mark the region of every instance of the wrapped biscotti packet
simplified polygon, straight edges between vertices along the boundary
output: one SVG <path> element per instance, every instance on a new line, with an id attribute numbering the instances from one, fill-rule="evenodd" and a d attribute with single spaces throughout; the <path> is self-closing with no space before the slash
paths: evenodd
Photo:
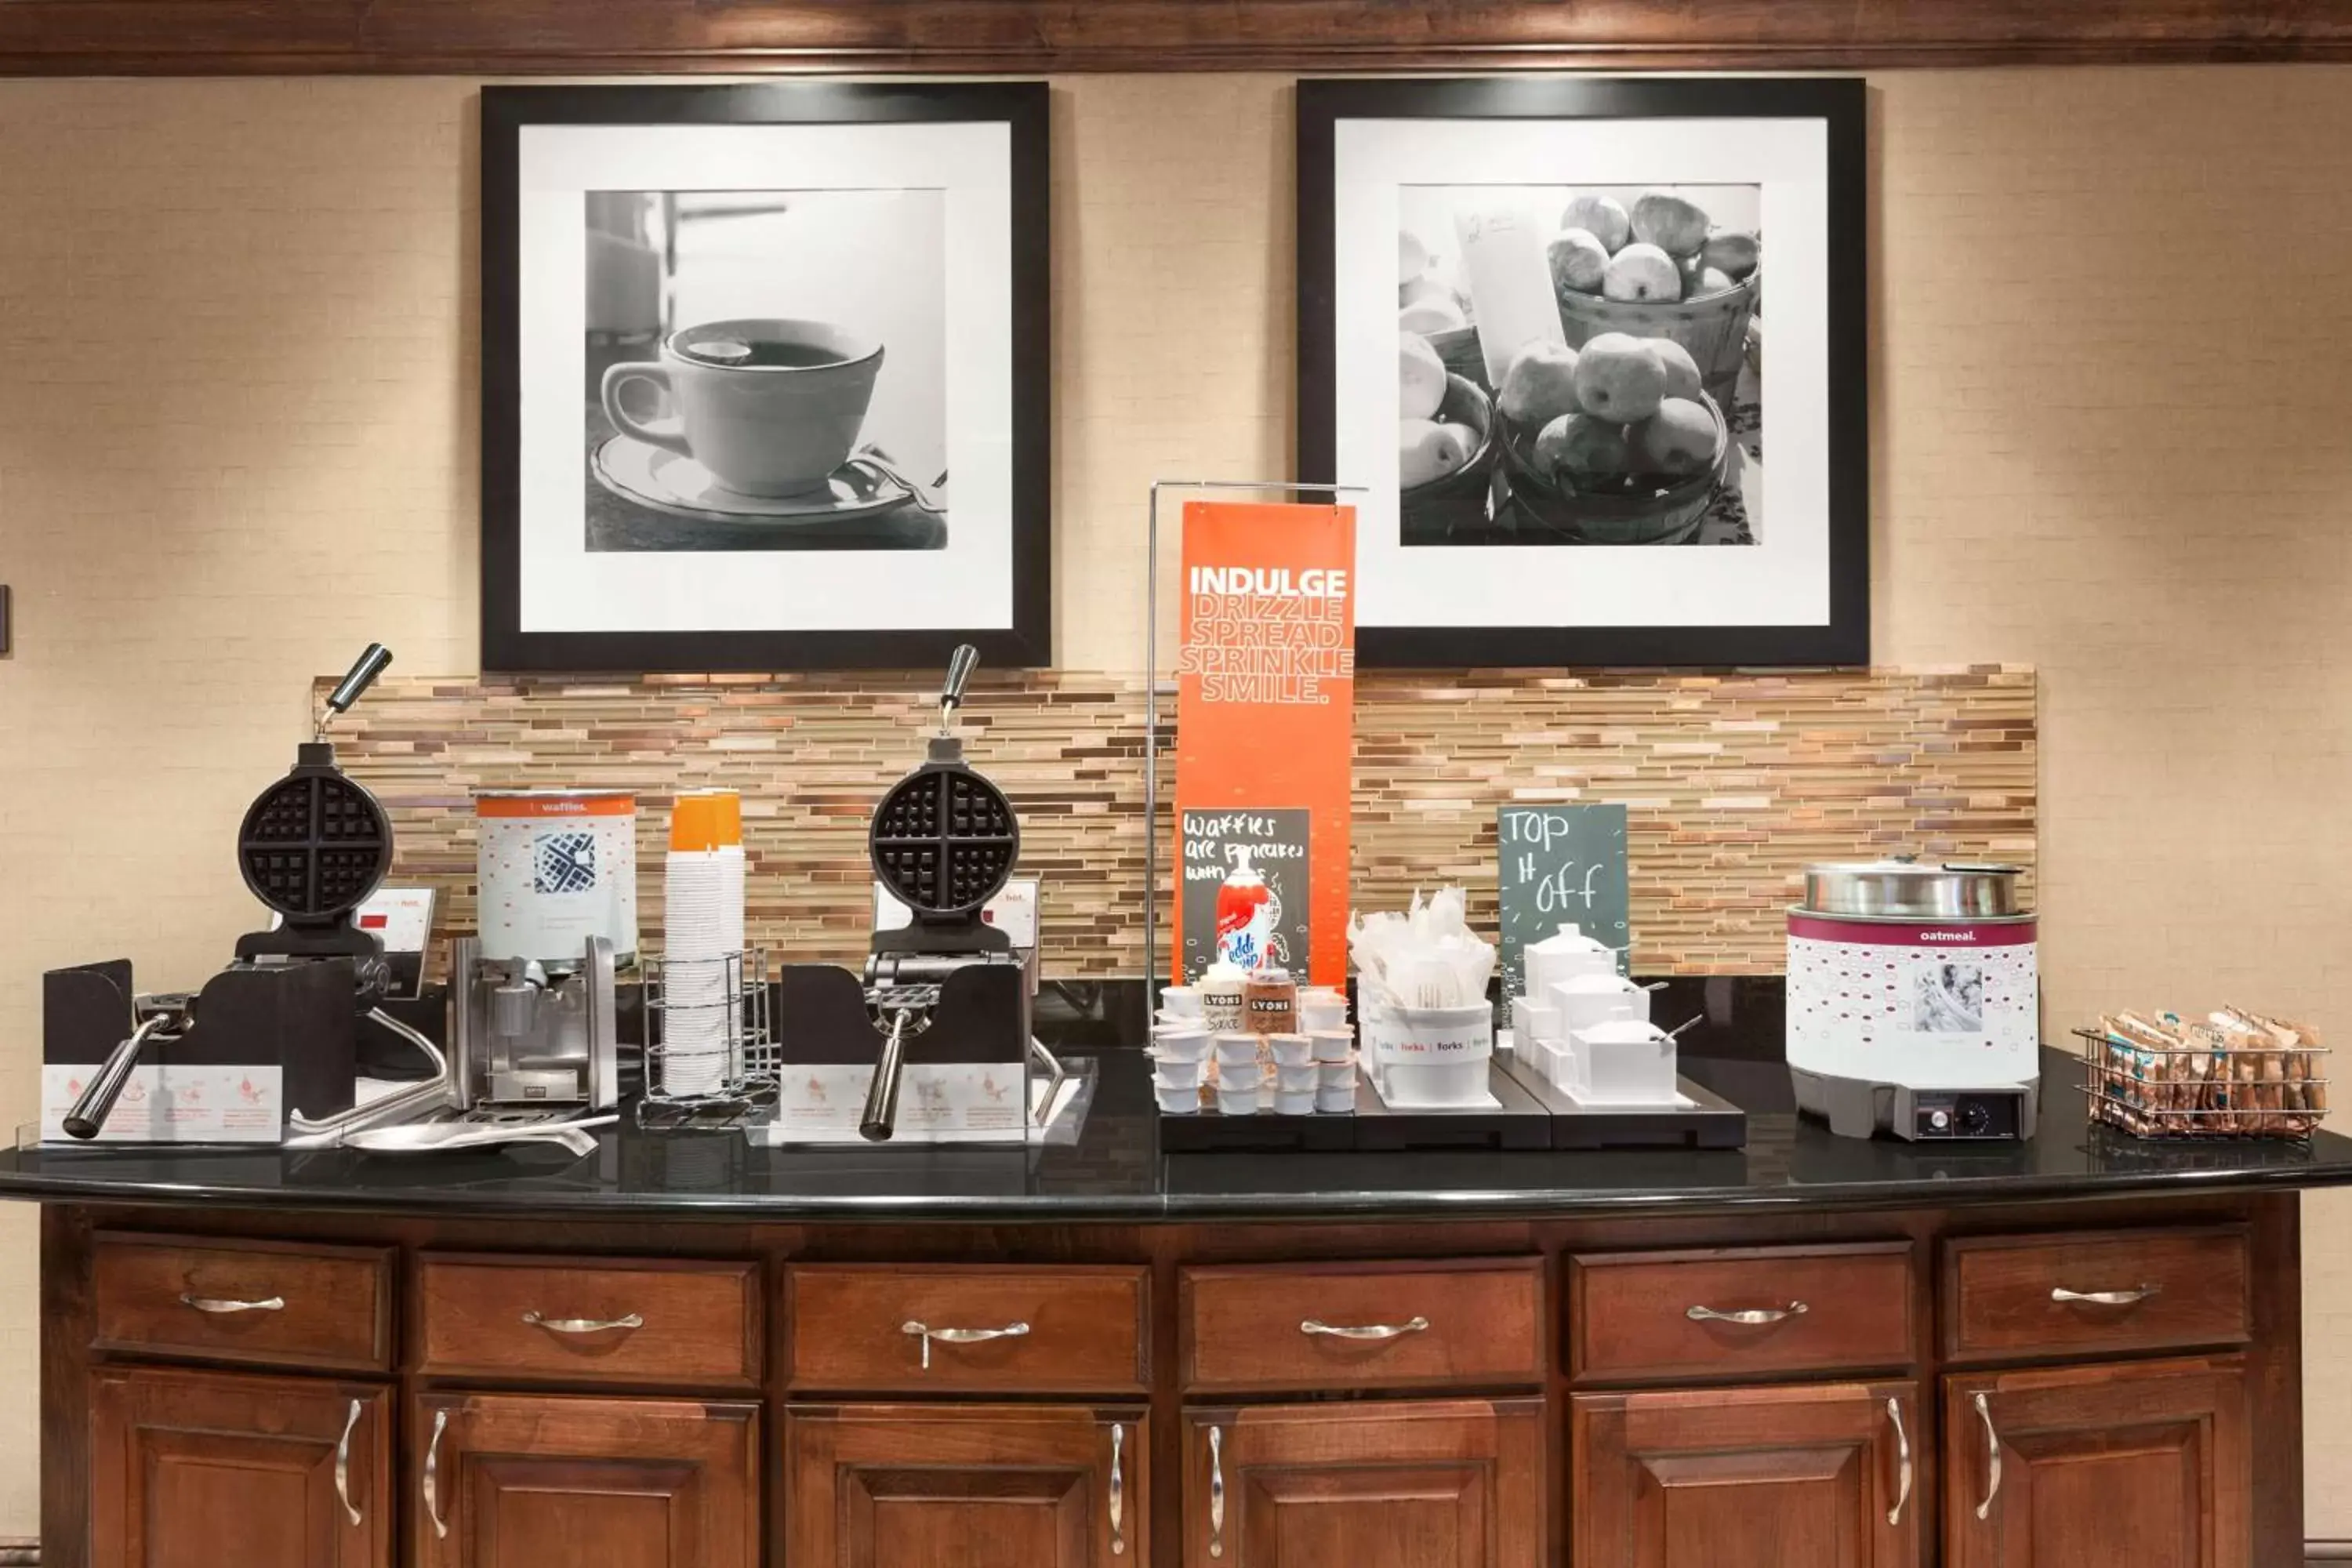
<path id="1" fill-rule="evenodd" d="M 2230 1005 L 2212 1014 L 2213 1024 L 2246 1038 L 2251 1047 L 2263 1053 L 2265 1081 L 2277 1083 L 2281 1110 L 2297 1113 L 2279 1131 L 2303 1132 L 2326 1110 L 2325 1075 L 2316 1066 L 2315 1054 L 2325 1047 L 2316 1032 L 2307 1026 L 2283 1021 Z"/>

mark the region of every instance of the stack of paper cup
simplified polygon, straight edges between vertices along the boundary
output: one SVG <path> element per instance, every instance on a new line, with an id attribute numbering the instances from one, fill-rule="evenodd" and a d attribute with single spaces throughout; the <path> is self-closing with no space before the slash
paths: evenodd
<path id="1" fill-rule="evenodd" d="M 732 1053 L 740 1049 L 740 957 L 744 946 L 745 871 L 740 798 L 734 791 L 711 791 L 680 795 L 673 813 L 666 872 L 662 1092 L 676 1096 L 717 1093 L 743 1070 Z"/>

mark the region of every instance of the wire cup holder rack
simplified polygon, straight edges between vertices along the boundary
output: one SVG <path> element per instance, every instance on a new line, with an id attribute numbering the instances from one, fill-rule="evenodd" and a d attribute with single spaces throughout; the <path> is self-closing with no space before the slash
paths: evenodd
<path id="1" fill-rule="evenodd" d="M 768 956 L 760 950 L 747 949 L 708 958 L 688 959 L 652 956 L 639 960 L 644 999 L 641 1027 L 646 1088 L 637 1110 L 639 1125 L 651 1128 L 709 1125 L 703 1119 L 711 1112 L 743 1112 L 763 1096 L 772 1100 L 780 1073 L 781 1056 L 772 1021 Z"/>
<path id="2" fill-rule="evenodd" d="M 2327 1113 L 2326 1046 L 2233 1048 L 2156 1047 L 2113 1035 L 2102 1028 L 2078 1027 L 2072 1032 L 2088 1047 L 2081 1061 L 2091 1119 L 2144 1140 L 2308 1142 Z"/>

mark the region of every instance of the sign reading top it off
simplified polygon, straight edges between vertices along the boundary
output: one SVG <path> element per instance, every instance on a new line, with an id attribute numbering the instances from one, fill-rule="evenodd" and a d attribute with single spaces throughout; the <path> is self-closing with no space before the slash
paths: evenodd
<path id="1" fill-rule="evenodd" d="M 1176 805 L 1181 820 L 1194 814 L 1262 813 L 1271 806 L 1306 813 L 1308 873 L 1306 952 L 1291 958 L 1312 984 L 1345 984 L 1354 668 L 1354 511 L 1346 507 L 1194 501 L 1183 511 L 1181 637 L 1178 666 Z M 1171 973 L 1184 976 L 1183 931 L 1193 922 L 1195 900 L 1217 897 L 1217 885 L 1187 882 L 1180 833 L 1176 878 L 1179 915 L 1171 929 Z"/>
<path id="2" fill-rule="evenodd" d="M 1502 806 L 1497 816 L 1499 932 L 1498 960 L 1505 998 L 1524 993 L 1524 953 L 1527 945 L 1552 936 L 1563 923 L 1575 925 L 1585 935 L 1618 951 L 1620 973 L 1630 973 L 1630 934 L 1626 808 L 1622 803 L 1576 805 Z"/>

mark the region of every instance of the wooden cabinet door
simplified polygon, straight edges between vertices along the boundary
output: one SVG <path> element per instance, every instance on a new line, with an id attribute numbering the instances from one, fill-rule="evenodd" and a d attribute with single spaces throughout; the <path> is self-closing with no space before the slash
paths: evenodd
<path id="1" fill-rule="evenodd" d="M 1535 1568 L 1545 1560 L 1547 1492 L 1542 1402 L 1437 1400 L 1188 1411 L 1185 1417 L 1184 1561 L 1187 1568 Z"/>
<path id="2" fill-rule="evenodd" d="M 895 1568 L 914 1564 L 954 1564 L 956 1568 L 1147 1568 L 1150 1553 L 1148 1431 L 1143 1410 L 1073 1406 L 916 1405 L 790 1406 L 785 1420 L 787 1563 L 820 1568 Z"/>
<path id="3" fill-rule="evenodd" d="M 2243 1360 L 2223 1356 L 1949 1376 L 1944 1384 L 1947 1568 L 2076 1568 L 2113 1563 L 2138 1568 L 2251 1568 L 2252 1469 Z"/>
<path id="4" fill-rule="evenodd" d="M 1577 1395 L 1571 1405 L 1573 1563 L 1580 1568 L 1906 1568 L 1918 1563 L 1928 1464 L 1915 1384 L 1895 1382 Z"/>
<path id="5" fill-rule="evenodd" d="M 756 1568 L 761 1559 L 758 1408 L 753 1405 L 650 1398 L 544 1396 L 437 1393 L 419 1396 L 409 1426 L 416 1501 L 411 1531 L 419 1563 L 435 1568 Z"/>
<path id="6" fill-rule="evenodd" d="M 391 1396 L 383 1387 L 316 1379 L 150 1368 L 101 1367 L 90 1374 L 91 1568 L 387 1568 L 392 1560 Z"/>

